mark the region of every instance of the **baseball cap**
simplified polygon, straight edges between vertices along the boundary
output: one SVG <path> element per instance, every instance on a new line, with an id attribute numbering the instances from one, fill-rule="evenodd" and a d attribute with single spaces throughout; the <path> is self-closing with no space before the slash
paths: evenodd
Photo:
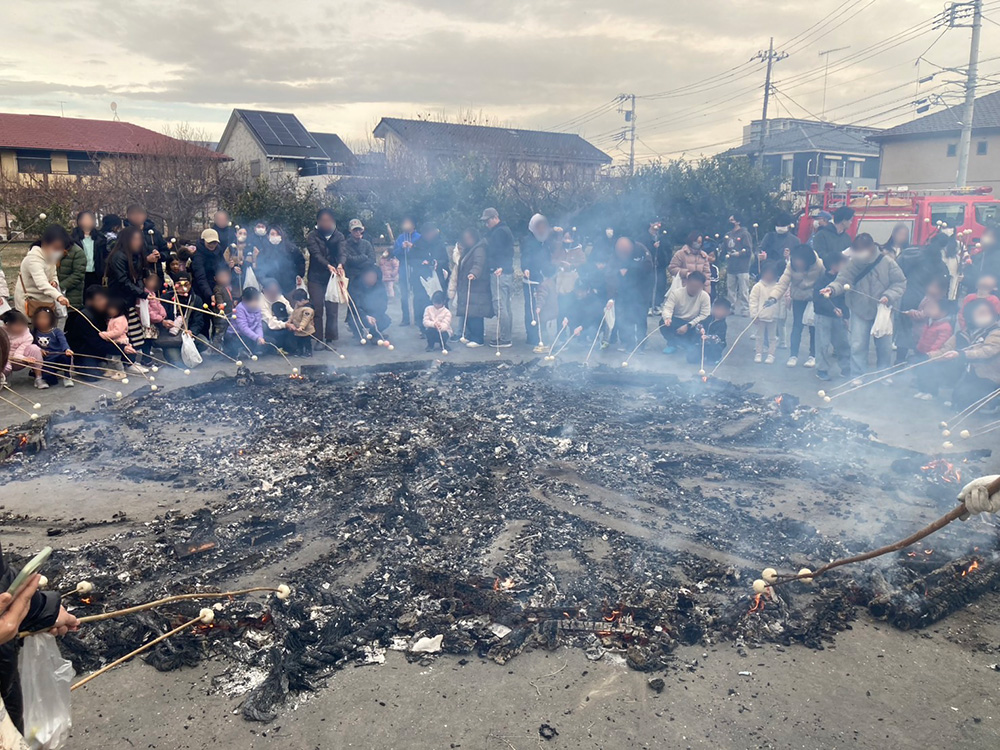
<path id="1" fill-rule="evenodd" d="M 833 216 L 830 212 L 823 210 L 816 212 L 815 217 L 817 219 L 823 219 L 829 221 L 833 220 Z"/>
<path id="2" fill-rule="evenodd" d="M 219 234 L 215 229 L 209 228 L 204 230 L 201 234 L 201 239 L 207 244 L 215 242 L 216 243 L 220 242 Z"/>
<path id="3" fill-rule="evenodd" d="M 352 219 L 349 223 L 349 231 L 352 231 L 356 229 L 364 229 L 363 223 L 358 219 Z"/>
<path id="4" fill-rule="evenodd" d="M 494 208 L 490 207 L 485 209 L 480 217 L 480 221 L 487 221 L 491 219 L 499 218 L 499 212 Z"/>

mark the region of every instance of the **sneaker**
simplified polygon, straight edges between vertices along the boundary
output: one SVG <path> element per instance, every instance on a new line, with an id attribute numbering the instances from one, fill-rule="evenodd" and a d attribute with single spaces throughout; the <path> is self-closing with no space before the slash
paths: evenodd
<path id="1" fill-rule="evenodd" d="M 41 377 L 36 377 L 34 381 L 34 387 L 37 389 L 49 389 L 50 387 L 48 383 Z"/>
<path id="2" fill-rule="evenodd" d="M 764 361 L 765 364 L 770 365 L 775 363 L 775 357 L 776 356 L 769 354 Z"/>
<path id="3" fill-rule="evenodd" d="M 69 378 L 64 378 L 62 381 L 64 387 L 68 388 L 76 386 L 73 380 Z"/>
<path id="4" fill-rule="evenodd" d="M 123 371 L 117 370 L 105 370 L 105 375 L 112 380 L 119 381 L 125 379 L 126 375 Z"/>
<path id="5" fill-rule="evenodd" d="M 602 341 L 600 345 L 600 349 L 603 351 L 608 349 L 610 345 L 610 342 L 606 341 Z"/>
<path id="6" fill-rule="evenodd" d="M 142 375 L 149 370 L 137 364 L 133 364 L 126 368 L 126 372 L 137 375 Z"/>
<path id="7" fill-rule="evenodd" d="M 926 401 L 933 400 L 933 395 L 928 393 L 923 392 L 919 392 L 914 394 L 914 398 L 920 400 Z"/>
<path id="8" fill-rule="evenodd" d="M 756 332 L 752 332 L 750 336 L 750 340 L 756 340 L 757 336 Z"/>
<path id="9" fill-rule="evenodd" d="M 761 363 L 763 358 L 762 359 L 762 354 L 758 353 L 754 355 L 754 362 L 757 363 Z"/>
<path id="10" fill-rule="evenodd" d="M 469 348 L 477 348 L 482 346 L 482 344 L 480 344 L 474 341 L 468 341 L 465 345 Z"/>
<path id="11" fill-rule="evenodd" d="M 796 367 L 798 363 L 798 358 L 795 356 L 790 356 L 786 363 L 786 366 L 792 368 Z"/>
<path id="12" fill-rule="evenodd" d="M 815 357 L 811 356 L 804 362 L 803 367 L 808 368 L 813 368 L 816 366 L 816 362 Z"/>
<path id="13" fill-rule="evenodd" d="M 664 354 L 668 355 L 672 354 L 677 351 L 677 347 L 673 346 L 667 346 L 662 350 Z"/>
<path id="14" fill-rule="evenodd" d="M 825 382 L 831 380 L 831 378 L 827 371 L 817 370 L 815 374 L 818 379 Z"/>
<path id="15" fill-rule="evenodd" d="M 499 348 L 508 348 L 512 347 L 512 343 L 511 341 L 508 341 L 504 342 L 500 342 L 498 345 Z"/>
<path id="16" fill-rule="evenodd" d="M 533 347 L 533 352 L 537 354 L 544 354 L 549 350 L 544 346 L 540 344 Z"/>

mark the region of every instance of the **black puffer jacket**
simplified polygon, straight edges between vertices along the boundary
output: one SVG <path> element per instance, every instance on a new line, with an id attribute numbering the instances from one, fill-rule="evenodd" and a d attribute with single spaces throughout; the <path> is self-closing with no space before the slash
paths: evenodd
<path id="1" fill-rule="evenodd" d="M 142 228 L 142 233 L 144 244 L 148 251 L 155 249 L 161 254 L 161 261 L 165 260 L 168 252 L 168 244 L 166 240 L 156 227 L 152 219 L 147 218 L 144 222 Z M 131 224 L 127 219 L 123 222 L 125 226 L 131 226 Z M 149 233 L 152 229 L 152 234 Z"/>
<path id="2" fill-rule="evenodd" d="M 136 259 L 135 264 L 139 269 L 134 275 L 130 269 L 127 251 L 120 252 L 112 252 L 108 259 L 107 268 L 108 289 L 111 296 L 121 298 L 128 307 L 134 306 L 138 300 L 146 296 L 146 291 L 142 284 L 142 271 L 145 267 L 145 258 Z"/>

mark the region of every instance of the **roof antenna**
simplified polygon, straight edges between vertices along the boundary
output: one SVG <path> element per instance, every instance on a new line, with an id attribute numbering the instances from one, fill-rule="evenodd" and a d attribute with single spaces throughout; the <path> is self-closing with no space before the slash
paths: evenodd
<path id="1" fill-rule="evenodd" d="M 121 120 L 118 114 L 118 106 L 116 102 L 112 101 L 110 104 L 110 108 L 113 114 L 113 121 L 118 122 Z"/>

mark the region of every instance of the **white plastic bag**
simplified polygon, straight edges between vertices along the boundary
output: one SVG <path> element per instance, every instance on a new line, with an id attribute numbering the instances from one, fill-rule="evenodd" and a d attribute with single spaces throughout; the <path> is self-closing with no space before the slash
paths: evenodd
<path id="1" fill-rule="evenodd" d="M 19 657 L 19 671 L 21 676 L 24 707 L 24 737 L 29 746 L 41 750 L 55 750 L 63 746 L 69 735 L 72 724 L 71 712 L 70 689 L 75 672 L 70 661 L 62 658 L 54 637 L 46 633 L 25 638 Z"/>
<path id="2" fill-rule="evenodd" d="M 681 275 L 678 271 L 673 277 L 669 288 L 668 293 L 684 286 L 684 281 L 681 277 Z"/>
<path id="3" fill-rule="evenodd" d="M 252 267 L 248 265 L 243 280 L 243 289 L 253 288 L 254 289 L 260 289 L 256 276 Z"/>
<path id="4" fill-rule="evenodd" d="M 202 357 L 196 345 L 193 335 L 187 331 L 181 332 L 181 357 L 186 367 L 193 368 L 202 363 Z"/>
<path id="5" fill-rule="evenodd" d="M 802 324 L 805 326 L 814 326 L 815 322 L 814 302 L 810 299 L 804 309 L 802 319 Z"/>
<path id="6" fill-rule="evenodd" d="M 428 278 L 419 277 L 420 282 L 424 289 L 428 297 L 432 297 L 437 292 L 443 290 L 437 273 L 435 272 Z"/>
<path id="7" fill-rule="evenodd" d="M 146 329 L 150 328 L 151 324 L 149 310 L 149 299 L 140 299 L 138 302 L 138 308 L 141 324 L 145 330 Z"/>
<path id="8" fill-rule="evenodd" d="M 893 331 L 892 315 L 891 308 L 883 304 L 879 304 L 875 320 L 873 324 L 871 332 L 873 337 L 877 338 L 881 338 L 892 335 Z"/>
<path id="9" fill-rule="evenodd" d="M 341 278 L 338 274 L 331 274 L 328 283 L 325 295 L 325 301 L 337 304 L 344 302 L 342 291 Z"/>

